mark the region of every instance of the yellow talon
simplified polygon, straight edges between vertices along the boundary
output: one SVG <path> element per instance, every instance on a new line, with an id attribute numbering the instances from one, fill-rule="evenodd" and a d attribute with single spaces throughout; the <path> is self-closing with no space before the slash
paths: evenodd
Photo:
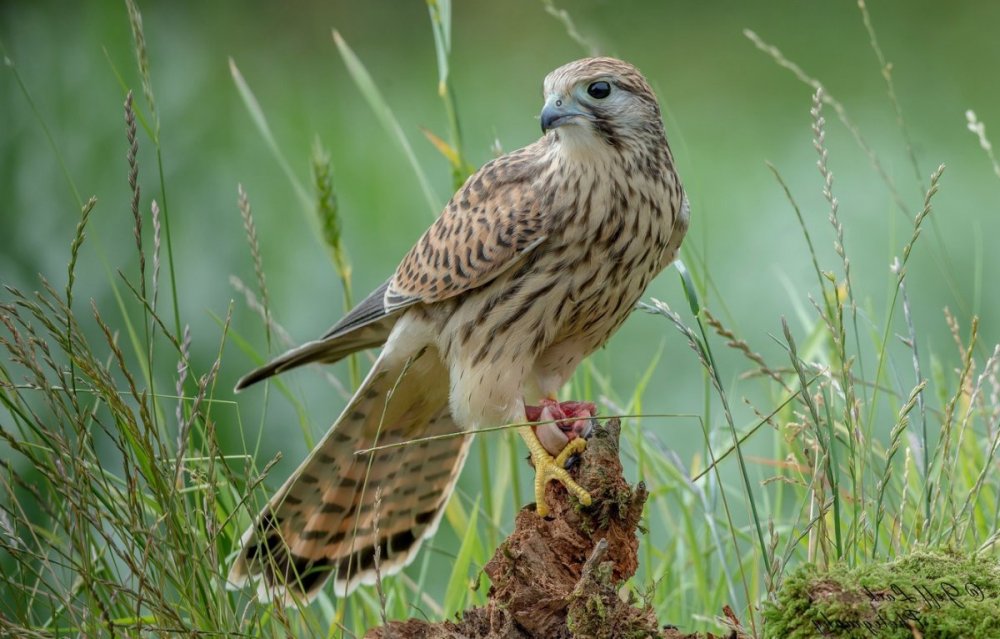
<path id="1" fill-rule="evenodd" d="M 554 479 L 558 481 L 584 505 L 590 505 L 592 501 L 589 493 L 575 481 L 571 477 L 564 467 L 567 459 L 572 455 L 583 451 L 587 444 L 585 439 L 577 438 L 570 441 L 555 459 L 545 450 L 531 426 L 525 426 L 518 429 L 530 452 L 535 469 L 535 492 L 536 510 L 539 516 L 545 517 L 550 510 L 545 502 L 545 488 L 548 482 Z"/>
<path id="2" fill-rule="evenodd" d="M 585 439 L 578 437 L 567 443 L 567 444 L 554 460 L 555 466 L 561 469 L 565 468 L 567 460 L 573 455 L 581 452 L 586 449 L 587 443 Z"/>

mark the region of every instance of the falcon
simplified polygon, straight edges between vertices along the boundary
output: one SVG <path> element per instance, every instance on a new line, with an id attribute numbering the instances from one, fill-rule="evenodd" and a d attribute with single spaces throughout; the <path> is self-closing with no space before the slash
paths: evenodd
<path id="1" fill-rule="evenodd" d="M 565 470 L 567 459 L 584 449 L 594 404 L 557 401 L 557 394 L 584 358 L 605 344 L 626 319 L 651 279 L 674 260 L 688 227 L 689 209 L 664 132 L 658 100 L 644 77 L 633 65 L 610 57 L 592 57 L 565 64 L 545 77 L 540 140 L 489 162 L 469 178 L 388 279 L 320 338 L 286 353 L 240 379 L 237 391 L 283 371 L 313 362 L 332 363 L 360 350 L 383 347 L 367 376 L 336 422 L 246 531 L 227 580 L 232 589 L 254 582 L 261 599 L 301 604 L 311 601 L 331 576 L 338 597 L 375 580 L 375 550 L 379 549 L 382 576 L 396 572 L 413 560 L 422 540 L 434 534 L 467 456 L 472 434 L 479 428 L 515 423 L 529 450 L 536 475 L 534 484 L 537 516 L 548 514 L 543 491 L 550 480 L 558 481 L 585 506 L 591 497 Z"/>

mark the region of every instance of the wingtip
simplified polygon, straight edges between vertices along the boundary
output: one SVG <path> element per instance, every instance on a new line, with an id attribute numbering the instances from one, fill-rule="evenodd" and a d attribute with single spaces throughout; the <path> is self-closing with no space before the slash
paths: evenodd
<path id="1" fill-rule="evenodd" d="M 269 372 L 270 365 L 268 365 L 254 370 L 241 377 L 234 387 L 234 393 L 239 393 L 274 373 Z"/>

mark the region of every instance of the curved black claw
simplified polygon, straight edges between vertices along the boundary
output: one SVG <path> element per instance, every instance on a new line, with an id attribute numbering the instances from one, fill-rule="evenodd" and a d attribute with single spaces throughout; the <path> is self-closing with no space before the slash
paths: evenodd
<path id="1" fill-rule="evenodd" d="M 588 441 L 593 436 L 598 426 L 596 418 L 592 418 L 587 421 L 587 427 L 579 436 Z M 564 465 L 564 469 L 568 470 L 575 466 L 580 461 L 581 455 L 579 452 L 568 457 Z"/>

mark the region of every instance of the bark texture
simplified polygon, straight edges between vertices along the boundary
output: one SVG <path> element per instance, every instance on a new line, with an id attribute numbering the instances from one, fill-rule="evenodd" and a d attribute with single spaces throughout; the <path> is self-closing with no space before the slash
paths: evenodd
<path id="1" fill-rule="evenodd" d="M 725 611 L 735 630 L 726 635 L 687 634 L 658 622 L 650 608 L 637 601 L 625 601 L 619 594 L 623 582 L 635 573 L 638 563 L 638 527 L 648 492 L 641 482 L 633 488 L 624 480 L 619 455 L 620 424 L 616 419 L 600 424 L 571 474 L 594 497 L 592 506 L 584 509 L 557 482 L 550 483 L 545 494 L 552 513 L 544 519 L 536 515 L 533 504 L 525 507 L 517 514 L 514 532 L 502 543 L 484 569 L 492 584 L 486 605 L 465 611 L 458 620 L 433 623 L 414 619 L 369 630 L 366 639 L 636 639 L 649 637 L 667 639 L 736 639 L 743 636 L 733 613 Z"/>

